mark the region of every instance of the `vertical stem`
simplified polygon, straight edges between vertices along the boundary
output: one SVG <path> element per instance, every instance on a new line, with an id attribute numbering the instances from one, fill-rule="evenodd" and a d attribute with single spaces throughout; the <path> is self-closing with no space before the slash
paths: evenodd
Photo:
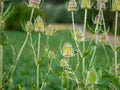
<path id="1" fill-rule="evenodd" d="M 115 20 L 115 31 L 114 35 L 115 33 L 114 44 L 115 49 L 117 45 L 117 30 L 118 18 L 118 11 L 116 11 Z M 115 65 L 116 76 L 116 78 L 118 73 L 117 68 L 117 52 L 118 51 L 114 50 L 115 63 Z"/>
<path id="2" fill-rule="evenodd" d="M 84 28 L 83 35 L 84 33 L 83 37 L 84 35 L 83 46 L 83 54 L 85 51 L 85 44 L 86 40 L 85 42 L 86 38 L 86 30 L 87 18 L 87 9 L 85 9 L 84 24 Z M 85 58 L 83 58 L 83 76 L 84 78 L 85 68 Z"/>
<path id="3" fill-rule="evenodd" d="M 4 6 L 4 2 L 2 1 L 0 2 L 1 6 L 0 9 L 1 7 L 0 16 L 1 16 L 0 23 L 0 27 L 2 27 L 3 19 L 3 14 Z"/>
<path id="4" fill-rule="evenodd" d="M 42 34 L 38 33 L 38 49 L 37 56 L 37 60 L 39 60 L 40 56 L 40 41 L 41 35 Z"/>
<path id="5" fill-rule="evenodd" d="M 0 90 L 1 90 L 2 86 L 3 74 L 3 47 L 4 46 L 0 45 Z"/>
<path id="6" fill-rule="evenodd" d="M 72 18 L 73 31 L 74 37 L 76 37 L 75 26 L 74 16 L 74 12 L 71 12 Z M 75 40 L 75 44 L 81 57 L 82 57 L 82 54 L 79 48 L 79 45 L 75 39 L 74 42 Z"/>
<path id="7" fill-rule="evenodd" d="M 10 73 L 9 78 L 8 76 L 8 81 L 6 82 L 7 84 L 9 80 L 12 76 L 13 75 L 16 68 L 20 59 L 20 57 L 25 46 L 26 45 L 29 34 L 28 32 L 26 36 L 26 37 L 22 45 L 20 50 L 19 51 L 19 52 L 15 60 L 15 62 L 14 67 L 13 67 L 11 72 Z"/>
<path id="8" fill-rule="evenodd" d="M 100 18 L 101 12 L 101 10 L 99 10 L 98 18 L 99 18 L 96 25 L 95 30 L 95 41 L 96 45 L 97 45 L 98 39 L 98 32 L 97 32 L 99 25 Z M 94 61 L 94 59 L 97 47 L 98 46 L 95 46 L 92 56 L 89 66 L 90 67 L 91 67 Z"/>
<path id="9" fill-rule="evenodd" d="M 39 64 L 37 64 L 37 90 L 39 90 Z"/>
<path id="10" fill-rule="evenodd" d="M 32 8 L 30 19 L 30 22 L 32 22 L 32 18 L 34 13 L 34 8 Z"/>
<path id="11" fill-rule="evenodd" d="M 41 33 L 38 33 L 38 49 L 37 56 L 37 60 L 39 60 L 40 56 L 40 41 Z M 37 83 L 36 81 L 37 85 L 37 90 L 39 90 L 39 71 L 40 67 L 39 69 L 39 63 L 37 61 Z"/>

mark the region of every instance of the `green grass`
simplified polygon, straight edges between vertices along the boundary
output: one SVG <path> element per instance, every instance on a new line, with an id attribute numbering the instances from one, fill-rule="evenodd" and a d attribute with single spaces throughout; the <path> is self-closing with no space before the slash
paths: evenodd
<path id="1" fill-rule="evenodd" d="M 22 90 L 31 90 L 31 82 L 32 80 L 35 85 L 36 83 L 36 68 L 33 59 L 33 54 L 31 49 L 28 44 L 27 44 L 24 49 L 21 57 L 14 75 L 12 79 L 13 79 L 13 82 L 11 86 L 12 88 L 12 90 L 18 90 L 18 85 L 20 85 L 25 88 Z M 50 50 L 51 50 L 55 51 L 57 58 L 57 59 L 53 61 L 53 69 L 54 73 L 52 73 L 47 77 L 46 84 L 47 85 L 46 90 L 62 90 L 60 85 L 61 85 L 59 77 L 60 77 L 62 68 L 59 66 L 59 62 L 63 57 L 60 53 L 59 47 L 61 42 L 63 43 L 69 41 L 74 47 L 74 49 L 76 49 L 75 46 L 73 39 L 71 36 L 70 32 L 67 30 L 61 30 L 63 31 L 58 31 L 54 34 L 55 35 L 50 37 L 49 42 Z M 11 43 L 14 47 L 16 51 L 16 55 L 17 54 L 24 40 L 26 34 L 24 32 L 14 31 L 5 31 L 6 35 L 7 33 L 9 43 L 4 48 L 4 69 L 5 75 L 8 75 L 8 73 L 11 67 L 11 64 L 15 61 L 11 58 L 13 58 L 12 50 L 10 46 Z M 101 67 L 106 68 L 108 68 L 107 62 L 104 51 L 101 45 L 99 45 L 97 51 L 97 53 L 95 57 L 96 58 L 95 63 L 95 67 L 97 70 Z M 40 73 L 42 79 L 44 75 L 46 71 L 47 72 L 49 60 L 47 56 L 44 51 L 43 46 L 46 46 L 46 36 L 44 35 L 42 35 L 41 40 L 41 51 L 40 53 L 42 58 L 43 54 L 45 57 L 43 62 L 41 63 L 40 68 Z M 75 68 L 76 61 L 76 57 L 72 57 L 74 58 L 70 58 L 70 64 L 73 69 Z M 113 55 L 112 51 L 107 48 L 108 56 L 109 54 L 111 62 L 113 61 Z M 88 65 L 90 61 L 91 55 L 89 55 L 86 59 L 86 65 L 87 69 L 89 69 Z M 81 65 L 82 61 L 80 57 L 80 66 L 79 71 L 77 75 L 80 76 L 80 75 L 82 71 L 82 67 L 81 69 L 82 63 Z M 37 35 L 35 32 L 33 35 L 33 42 L 34 40 L 37 44 L 37 38 L 36 40 Z M 87 44 L 85 45 L 88 45 L 88 41 Z M 81 44 L 80 47 L 82 46 Z M 41 82 L 41 79 L 40 80 Z"/>

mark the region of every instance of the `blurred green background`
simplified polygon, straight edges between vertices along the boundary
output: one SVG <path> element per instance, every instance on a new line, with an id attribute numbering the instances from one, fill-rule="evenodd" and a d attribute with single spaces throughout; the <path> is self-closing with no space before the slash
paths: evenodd
<path id="1" fill-rule="evenodd" d="M 55 23 L 63 24 L 64 23 L 71 23 L 71 14 L 67 9 L 66 3 L 70 0 L 42 0 L 40 6 L 40 8 L 35 10 L 34 17 L 34 19 L 37 15 L 41 15 L 44 19 L 46 24 Z M 12 1 L 7 1 L 6 4 L 6 8 L 9 3 L 12 3 L 12 6 L 11 13 L 5 24 L 5 28 L 9 30 L 21 30 L 21 27 L 20 22 L 27 22 L 25 21 L 29 20 L 30 15 L 31 11 L 31 7 L 30 9 L 26 4 L 27 3 L 28 5 L 28 0 L 10 0 Z M 107 4 L 107 10 L 104 11 L 104 15 L 107 29 L 108 28 L 110 28 L 111 31 L 114 31 L 114 18 L 115 14 L 110 9 L 111 6 L 108 2 Z M 83 24 L 84 18 L 83 19 L 84 15 L 84 10 L 80 9 L 79 0 L 77 0 L 78 4 L 79 10 L 75 12 L 75 23 L 78 24 Z M 87 24 L 92 25 L 93 25 L 94 18 L 97 14 L 99 12 L 95 9 L 95 5 L 93 3 L 93 8 L 89 10 L 88 9 L 88 13 Z M 118 28 L 120 29 L 120 20 L 119 19 Z M 120 33 L 120 30 L 119 30 L 118 29 L 118 33 Z"/>

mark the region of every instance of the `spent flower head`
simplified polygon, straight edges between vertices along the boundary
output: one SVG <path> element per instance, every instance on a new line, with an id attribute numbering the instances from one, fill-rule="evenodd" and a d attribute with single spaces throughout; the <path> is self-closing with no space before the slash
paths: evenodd
<path id="1" fill-rule="evenodd" d="M 50 36 L 54 34 L 54 29 L 52 25 L 48 25 L 45 30 L 46 35 Z"/>
<path id="2" fill-rule="evenodd" d="M 29 0 L 29 7 L 35 8 L 39 8 L 39 3 L 40 5 L 41 0 Z"/>
<path id="3" fill-rule="evenodd" d="M 82 31 L 83 30 L 76 30 L 75 40 L 78 42 L 79 42 L 83 41 L 84 37 L 84 35 Z"/>
<path id="4" fill-rule="evenodd" d="M 112 11 L 120 11 L 120 0 L 112 0 Z"/>
<path id="5" fill-rule="evenodd" d="M 84 9 L 91 9 L 92 5 L 91 4 L 91 0 L 80 0 L 81 8 Z"/>
<path id="6" fill-rule="evenodd" d="M 38 33 L 42 32 L 43 34 L 44 31 L 44 26 L 45 28 L 44 23 L 44 22 L 42 18 L 40 17 L 42 16 L 37 16 L 34 23 L 35 28 L 35 32 L 40 32 Z"/>
<path id="7" fill-rule="evenodd" d="M 102 25 L 103 23 L 102 24 L 103 21 L 101 13 L 99 16 L 99 14 L 95 17 L 94 24 Z"/>
<path id="8" fill-rule="evenodd" d="M 106 9 L 106 5 L 105 2 L 102 2 L 98 1 L 97 4 L 97 9 L 100 10 L 105 10 Z"/>
<path id="9" fill-rule="evenodd" d="M 69 58 L 73 56 L 73 50 L 72 45 L 68 42 L 66 43 L 65 43 L 62 49 L 62 53 L 65 58 Z"/>
<path id="10" fill-rule="evenodd" d="M 107 40 L 107 34 L 104 33 L 99 36 L 99 40 L 101 43 L 105 43 Z"/>
<path id="11" fill-rule="evenodd" d="M 73 12 L 77 10 L 77 4 L 75 0 L 70 0 L 68 4 L 68 11 L 69 11 Z"/>

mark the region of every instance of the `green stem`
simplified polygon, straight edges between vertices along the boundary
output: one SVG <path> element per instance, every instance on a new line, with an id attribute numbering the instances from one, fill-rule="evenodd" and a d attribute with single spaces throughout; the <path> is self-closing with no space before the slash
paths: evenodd
<path id="1" fill-rule="evenodd" d="M 0 17 L 1 15 L 0 23 L 0 27 L 2 27 L 3 19 L 3 14 L 4 6 L 4 2 L 2 1 L 0 2 L 1 6 Z"/>
<path id="2" fill-rule="evenodd" d="M 37 56 L 37 60 L 39 60 L 40 56 L 40 43 L 41 33 L 38 33 L 38 49 Z"/>
<path id="3" fill-rule="evenodd" d="M 3 75 L 3 47 L 4 46 L 0 45 L 0 90 L 2 89 L 2 85 Z"/>
<path id="4" fill-rule="evenodd" d="M 85 9 L 84 24 L 84 28 L 83 33 L 84 38 L 83 43 L 83 54 L 85 51 L 85 44 L 86 40 L 85 42 L 86 38 L 86 30 L 87 18 L 87 9 Z M 84 78 L 85 68 L 85 58 L 83 58 L 83 76 Z"/>
<path id="5" fill-rule="evenodd" d="M 74 37 L 76 37 L 75 26 L 74 16 L 74 12 L 71 12 L 72 18 L 73 31 Z M 82 58 L 82 54 L 79 48 L 79 45 L 76 40 L 74 40 L 75 44 L 80 55 Z"/>
<path id="6" fill-rule="evenodd" d="M 13 67 L 11 72 L 10 73 L 10 77 L 9 75 L 8 80 L 11 78 L 15 71 L 17 66 L 20 59 L 20 57 L 25 46 L 26 45 L 29 34 L 28 32 L 26 36 L 26 37 L 22 45 L 16 58 L 15 61 L 14 67 Z M 7 83 L 8 83 L 8 82 L 7 81 Z"/>
<path id="7" fill-rule="evenodd" d="M 30 22 L 32 22 L 32 18 L 34 13 L 34 8 L 32 8 L 30 19 Z"/>
<path id="8" fill-rule="evenodd" d="M 95 34 L 96 40 L 95 38 L 96 45 L 93 52 L 91 60 L 89 66 L 90 68 L 92 66 L 94 59 L 97 47 L 98 39 L 98 32 L 97 32 L 99 25 L 100 18 L 99 17 L 100 17 L 101 13 L 101 10 L 99 10 L 98 19 L 99 18 L 97 23 L 95 29 Z"/>
<path id="9" fill-rule="evenodd" d="M 114 45 L 115 49 L 117 46 L 117 32 L 118 20 L 118 13 L 119 15 L 118 11 L 116 11 L 115 20 L 115 32 Z M 117 65 L 117 52 L 118 51 L 114 50 L 115 63 L 115 65 L 116 76 L 116 78 L 118 74 Z"/>
<path id="10" fill-rule="evenodd" d="M 105 52 L 106 58 L 108 62 L 109 66 L 110 64 L 110 60 L 107 52 L 104 44 L 102 45 Z"/>
<path id="11" fill-rule="evenodd" d="M 39 69 L 39 64 L 37 64 L 37 90 L 39 90 L 39 71 L 40 67 Z"/>

